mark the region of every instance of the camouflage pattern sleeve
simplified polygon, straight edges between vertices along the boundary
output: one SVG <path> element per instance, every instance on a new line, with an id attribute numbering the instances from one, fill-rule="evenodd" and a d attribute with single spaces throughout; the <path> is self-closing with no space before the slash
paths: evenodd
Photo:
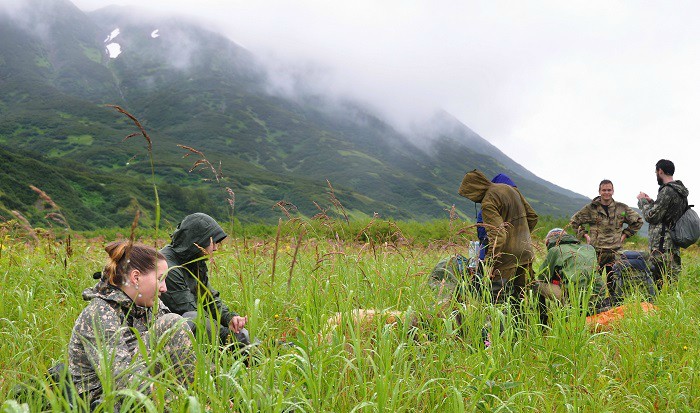
<path id="1" fill-rule="evenodd" d="M 116 388 L 123 388 L 143 374 L 145 369 L 145 363 L 135 360 L 135 352 L 131 350 L 127 338 L 129 328 L 123 325 L 118 313 L 106 302 L 102 300 L 93 300 L 79 317 L 74 328 L 74 335 L 82 344 L 82 351 L 75 352 L 72 356 L 81 358 L 78 364 L 84 368 L 89 366 L 94 374 L 86 377 L 87 381 L 83 390 L 90 390 L 101 387 L 98 375 L 108 371 L 116 379 Z"/>
<path id="2" fill-rule="evenodd" d="M 594 223 L 595 221 L 591 216 L 591 208 L 589 208 L 590 203 L 586 205 L 586 206 L 577 212 L 573 215 L 570 221 L 570 226 L 576 233 L 579 238 L 583 237 L 587 232 L 585 225 Z"/>
<path id="3" fill-rule="evenodd" d="M 624 217 L 624 221 L 627 225 L 623 232 L 627 237 L 631 237 L 639 231 L 643 225 L 643 220 L 642 216 L 635 211 L 630 207 L 625 205 Z"/>
<path id="4" fill-rule="evenodd" d="M 664 186 L 658 194 L 656 201 L 652 200 L 650 201 L 643 198 L 638 201 L 638 206 L 642 211 L 644 220 L 653 225 L 660 224 L 665 220 L 667 211 L 672 210 L 675 199 L 673 195 L 673 189 Z"/>

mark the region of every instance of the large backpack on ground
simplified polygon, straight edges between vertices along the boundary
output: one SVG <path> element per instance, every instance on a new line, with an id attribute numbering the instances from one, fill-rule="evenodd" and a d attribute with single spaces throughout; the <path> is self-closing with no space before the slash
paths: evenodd
<path id="1" fill-rule="evenodd" d="M 455 254 L 440 260 L 433 269 L 428 280 L 429 286 L 437 293 L 440 298 L 455 298 L 461 300 L 468 294 L 476 296 L 480 296 L 483 288 L 482 270 L 478 259 L 465 257 L 459 254 Z"/>
<path id="2" fill-rule="evenodd" d="M 657 292 L 652 274 L 652 269 L 648 262 L 648 254 L 636 251 L 623 251 L 618 258 L 607 276 L 612 278 L 612 291 L 609 291 L 614 306 L 620 304 L 623 300 L 625 296 L 636 290 L 645 296 L 646 300 L 653 302 Z"/>

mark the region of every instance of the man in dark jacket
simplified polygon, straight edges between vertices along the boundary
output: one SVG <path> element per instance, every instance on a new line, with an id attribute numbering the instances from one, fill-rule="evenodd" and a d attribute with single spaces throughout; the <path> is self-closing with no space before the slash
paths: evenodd
<path id="1" fill-rule="evenodd" d="M 509 302 L 518 306 L 524 295 L 525 286 L 532 273 L 532 263 L 534 256 L 531 235 L 539 217 L 522 195 L 518 189 L 506 184 L 493 184 L 481 171 L 473 170 L 465 175 L 458 192 L 462 196 L 482 205 L 482 214 L 489 242 L 489 256 L 493 257 L 491 275 L 492 301 L 499 303 Z"/>
<path id="2" fill-rule="evenodd" d="M 161 295 L 161 299 L 172 312 L 179 314 L 191 321 L 191 327 L 197 318 L 197 311 L 199 304 L 207 313 L 207 330 L 210 336 L 213 332 L 208 319 L 220 321 L 219 336 L 222 343 L 226 344 L 232 331 L 239 340 L 246 344 L 247 333 L 244 328 L 248 317 L 243 317 L 232 311 L 221 301 L 218 291 L 210 287 L 206 258 L 218 249 L 218 245 L 227 235 L 218 223 L 211 217 L 203 213 L 194 213 L 184 218 L 171 237 L 171 243 L 161 250 L 171 268 L 166 278 L 167 292 Z"/>
<path id="3" fill-rule="evenodd" d="M 663 159 L 658 161 L 655 167 L 657 181 L 659 188 L 656 201 L 652 199 L 645 193 L 641 191 L 637 197 L 639 210 L 641 208 L 644 219 L 649 223 L 649 245 L 651 260 L 653 264 L 652 273 L 656 282 L 660 287 L 663 283 L 664 274 L 672 280 L 676 280 L 681 268 L 681 261 L 679 247 L 674 244 L 671 238 L 669 228 L 683 213 L 688 204 L 687 199 L 689 192 L 682 182 L 673 178 L 675 167 L 672 161 Z"/>

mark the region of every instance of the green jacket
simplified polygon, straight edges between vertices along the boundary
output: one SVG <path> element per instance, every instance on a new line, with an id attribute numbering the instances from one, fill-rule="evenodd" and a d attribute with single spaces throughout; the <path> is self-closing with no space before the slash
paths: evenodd
<path id="1" fill-rule="evenodd" d="M 462 196 L 482 205 L 482 215 L 488 238 L 490 242 L 489 253 L 494 259 L 494 270 L 498 270 L 506 275 L 513 272 L 516 267 L 531 264 L 534 257 L 531 234 L 538 220 L 538 216 L 518 189 L 505 184 L 494 184 L 481 172 L 476 169 L 467 173 L 464 177 L 458 192 Z"/>
<path id="2" fill-rule="evenodd" d="M 218 292 L 210 286 L 206 261 L 200 248 L 206 248 L 211 241 L 217 243 L 224 239 L 227 235 L 214 219 L 204 213 L 196 213 L 186 217 L 179 225 L 171 237 L 171 243 L 161 250 L 171 268 L 166 278 L 167 293 L 161 294 L 161 299 L 172 312 L 182 315 L 186 312 L 196 311 L 198 307 L 198 302 L 202 301 L 202 307 L 214 317 L 220 317 L 221 326 L 227 326 L 231 319 L 238 314 L 230 310 L 221 300 Z"/>
<path id="3" fill-rule="evenodd" d="M 538 279 L 549 282 L 559 279 L 564 286 L 570 283 L 574 283 L 579 286 L 586 287 L 593 284 L 593 294 L 600 297 L 604 296 L 605 288 L 602 278 L 597 272 L 597 256 L 594 247 L 587 244 L 581 244 L 577 238 L 566 233 L 560 237 L 556 237 L 547 244 L 548 252 L 546 257 L 539 270 Z"/>
<path id="4" fill-rule="evenodd" d="M 586 233 L 590 236 L 592 245 L 598 250 L 618 250 L 622 247 L 621 238 L 623 232 L 628 237 L 632 236 L 643 226 L 643 221 L 642 216 L 625 204 L 613 200 L 609 206 L 607 213 L 600 202 L 600 197 L 596 197 L 582 209 L 572 216 L 570 224 L 572 229 L 576 231 L 579 237 L 583 237 Z"/>

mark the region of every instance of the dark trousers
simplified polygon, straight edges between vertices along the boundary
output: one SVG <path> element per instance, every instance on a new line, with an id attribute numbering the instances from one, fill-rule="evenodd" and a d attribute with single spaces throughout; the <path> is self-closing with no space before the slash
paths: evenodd
<path id="1" fill-rule="evenodd" d="M 518 327 L 522 326 L 522 311 L 521 307 L 525 294 L 525 290 L 528 279 L 532 278 L 532 264 L 529 263 L 522 266 L 517 266 L 512 274 L 508 274 L 500 271 L 493 271 L 498 274 L 491 279 L 491 285 L 492 303 L 499 304 L 510 303 L 515 316 L 515 322 Z"/>
<path id="2" fill-rule="evenodd" d="M 616 261 L 618 256 L 618 251 L 614 250 L 606 249 L 596 249 L 598 260 L 598 270 L 605 280 L 608 292 L 611 297 L 614 295 L 614 287 L 613 279 L 610 275 L 612 268 Z"/>

